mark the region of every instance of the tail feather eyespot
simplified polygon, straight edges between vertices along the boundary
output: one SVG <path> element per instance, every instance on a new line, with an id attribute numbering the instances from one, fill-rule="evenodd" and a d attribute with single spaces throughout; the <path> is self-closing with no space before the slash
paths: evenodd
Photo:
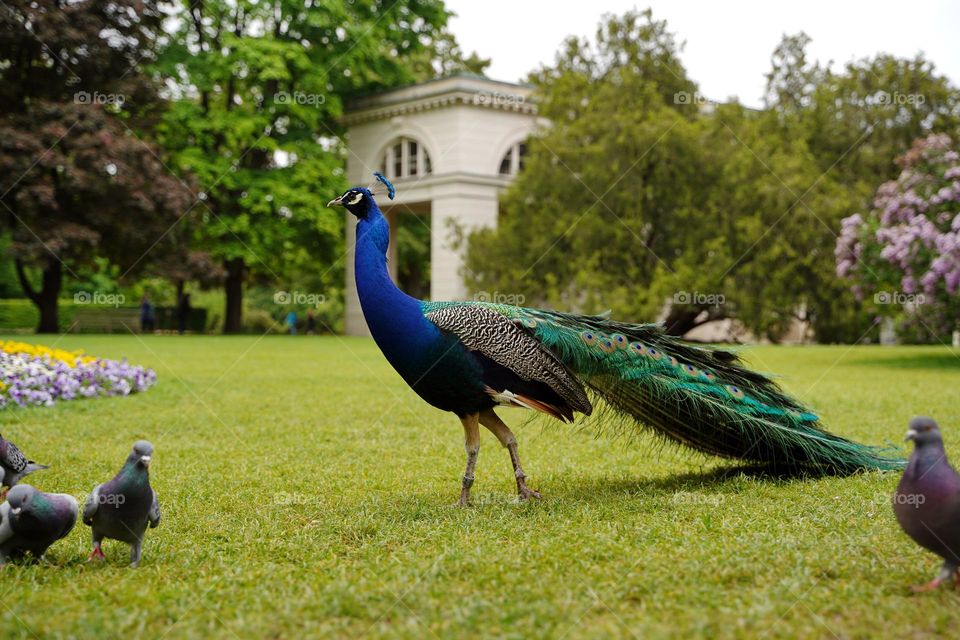
<path id="1" fill-rule="evenodd" d="M 598 334 L 592 331 L 588 330 L 581 332 L 580 336 L 582 341 L 589 346 L 593 346 L 597 344 L 598 338 Z"/>
<path id="2" fill-rule="evenodd" d="M 730 395 L 735 398 L 741 400 L 745 399 L 746 397 L 745 393 L 738 387 L 734 385 L 726 385 L 725 388 Z"/>

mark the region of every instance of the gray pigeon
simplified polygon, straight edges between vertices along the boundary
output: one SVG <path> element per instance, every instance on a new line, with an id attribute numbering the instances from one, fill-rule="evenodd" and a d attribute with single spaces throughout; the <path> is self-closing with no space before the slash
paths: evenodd
<path id="1" fill-rule="evenodd" d="M 927 417 L 916 417 L 910 423 L 905 439 L 914 441 L 915 447 L 904 473 L 893 497 L 893 509 L 900 526 L 915 542 L 944 559 L 941 571 L 935 579 L 925 585 L 914 587 L 914 591 L 925 591 L 937 588 L 944 581 L 952 576 L 960 584 L 960 499 L 960 477 L 947 460 L 940 431 L 935 421 Z"/>
<path id="2" fill-rule="evenodd" d="M 131 549 L 131 566 L 138 566 L 141 556 L 142 543 L 147 526 L 154 528 L 160 523 L 160 512 L 157 496 L 150 486 L 148 469 L 153 451 L 152 444 L 143 440 L 136 442 L 124 465 L 112 480 L 96 486 L 86 501 L 83 512 L 83 522 L 92 527 L 92 539 L 93 549 L 89 559 L 105 559 L 100 543 L 105 537 L 129 543 Z"/>
<path id="3" fill-rule="evenodd" d="M 20 484 L 10 490 L 6 501 L 0 505 L 0 565 L 9 559 L 23 557 L 29 550 L 38 561 L 53 543 L 63 538 L 72 530 L 78 515 L 78 503 L 74 497 L 66 494 L 50 494 L 42 492 L 27 484 Z"/>
<path id="4" fill-rule="evenodd" d="M 38 464 L 26 457 L 15 444 L 5 439 L 0 434 L 0 486 L 13 487 L 27 475 L 35 471 L 49 468 L 48 466 Z"/>

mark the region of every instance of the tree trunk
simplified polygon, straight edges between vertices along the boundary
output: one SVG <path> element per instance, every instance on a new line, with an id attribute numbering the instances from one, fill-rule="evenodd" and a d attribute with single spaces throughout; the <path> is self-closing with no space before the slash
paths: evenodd
<path id="1" fill-rule="evenodd" d="M 664 330 L 668 335 L 681 337 L 693 329 L 709 322 L 725 318 L 725 314 L 716 307 L 703 308 L 697 307 L 678 306 L 671 308 L 664 322 Z M 707 311 L 706 317 L 701 317 L 704 311 Z"/>
<path id="2" fill-rule="evenodd" d="M 59 333 L 59 325 L 58 300 L 62 285 L 62 265 L 60 261 L 55 259 L 50 260 L 45 267 L 42 274 L 42 286 L 39 292 L 34 290 L 27 277 L 22 260 L 16 259 L 15 263 L 17 275 L 22 289 L 27 298 L 31 300 L 38 309 L 40 318 L 36 333 Z"/>
<path id="3" fill-rule="evenodd" d="M 226 310 L 224 324 L 224 333 L 241 333 L 242 327 L 243 283 L 245 275 L 245 264 L 243 258 L 233 258 L 224 262 L 227 273 L 225 284 Z"/>

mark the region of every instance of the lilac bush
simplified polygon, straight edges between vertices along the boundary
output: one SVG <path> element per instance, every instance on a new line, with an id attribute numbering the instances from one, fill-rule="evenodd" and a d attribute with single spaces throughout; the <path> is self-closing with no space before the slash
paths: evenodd
<path id="1" fill-rule="evenodd" d="M 30 353 L 0 350 L 0 408 L 11 406 L 52 406 L 56 401 L 103 396 L 123 396 L 147 390 L 156 382 L 156 374 L 152 369 L 131 365 L 124 360 L 118 361 L 75 355 L 72 363 L 69 357 L 63 359 L 44 353 L 39 355 L 35 346 Z"/>
<path id="2" fill-rule="evenodd" d="M 897 179 L 881 184 L 875 196 L 873 209 L 866 215 L 857 214 L 844 219 L 835 250 L 837 275 L 852 281 L 854 293 L 861 298 L 872 288 L 878 305 L 906 301 L 912 309 L 924 314 L 923 306 L 935 306 L 937 313 L 955 324 L 960 290 L 960 155 L 954 142 L 947 134 L 935 134 L 916 141 L 910 150 L 898 161 L 902 171 Z M 879 296 L 875 293 L 885 288 L 889 289 Z"/>

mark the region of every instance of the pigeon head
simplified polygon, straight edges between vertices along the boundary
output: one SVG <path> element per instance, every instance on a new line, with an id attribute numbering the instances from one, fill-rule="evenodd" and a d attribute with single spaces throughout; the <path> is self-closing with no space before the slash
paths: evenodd
<path id="1" fill-rule="evenodd" d="M 364 187 L 355 186 L 347 190 L 340 196 L 330 201 L 327 206 L 342 206 L 359 219 L 363 219 L 367 217 L 372 210 L 377 207 L 370 190 Z"/>
<path id="2" fill-rule="evenodd" d="M 128 462 L 136 464 L 145 468 L 149 467 L 150 462 L 153 454 L 153 445 L 149 442 L 145 440 L 140 440 L 135 443 L 131 452 L 128 458 Z"/>
<path id="3" fill-rule="evenodd" d="M 916 448 L 919 448 L 931 445 L 937 445 L 942 446 L 942 438 L 941 433 L 937 424 L 932 418 L 922 416 L 918 416 L 911 420 L 908 430 L 906 434 L 905 441 L 913 441 Z"/>
<path id="4" fill-rule="evenodd" d="M 30 485 L 18 484 L 11 489 L 7 495 L 7 501 L 11 508 L 11 513 L 16 517 L 20 516 L 21 511 L 29 511 L 35 495 L 38 493 L 36 489 Z"/>

